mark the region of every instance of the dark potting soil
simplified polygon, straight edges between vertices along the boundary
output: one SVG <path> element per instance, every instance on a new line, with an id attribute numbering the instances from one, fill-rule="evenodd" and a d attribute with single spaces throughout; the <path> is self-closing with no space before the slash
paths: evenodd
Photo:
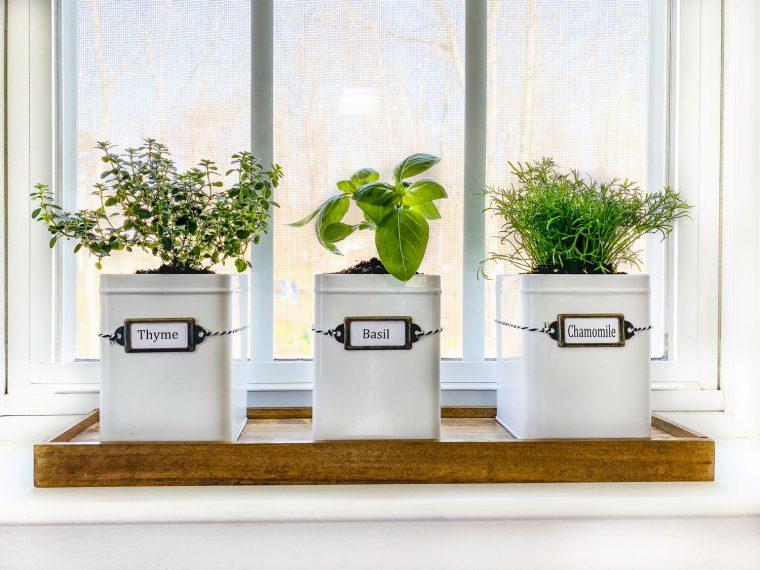
<path id="1" fill-rule="evenodd" d="M 171 266 L 164 264 L 157 268 L 153 269 L 145 269 L 136 271 L 136 274 L 214 274 L 213 271 L 206 269 L 188 268 Z"/>
<path id="2" fill-rule="evenodd" d="M 362 261 L 349 268 L 336 272 L 336 274 L 388 274 L 388 272 L 382 263 L 377 257 L 374 257 L 369 260 Z"/>
<path id="3" fill-rule="evenodd" d="M 359 262 L 353 266 L 334 273 L 335 274 L 389 274 L 389 273 L 382 263 L 376 256 L 371 259 Z M 419 275 L 419 272 L 415 273 Z"/>
<path id="4" fill-rule="evenodd" d="M 613 266 L 605 265 L 605 272 L 601 271 L 597 265 L 581 262 L 570 262 L 564 266 L 548 264 L 539 265 L 529 272 L 531 274 L 596 274 L 600 275 L 619 274 L 626 274 L 623 272 L 615 272 Z"/>

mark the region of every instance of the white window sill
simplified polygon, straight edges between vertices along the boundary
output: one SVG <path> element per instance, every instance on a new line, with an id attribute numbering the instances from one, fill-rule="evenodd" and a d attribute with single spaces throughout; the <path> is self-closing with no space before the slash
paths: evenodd
<path id="1" fill-rule="evenodd" d="M 26 389 L 7 395 L 0 395 L 0 416 L 73 414 L 84 414 L 98 407 L 99 389 L 98 384 L 82 383 L 54 384 L 30 384 Z M 724 410 L 724 391 L 700 389 L 698 384 L 693 382 L 661 382 L 652 385 L 651 396 L 652 410 L 656 412 L 719 412 Z M 249 406 L 272 407 L 284 406 L 289 407 L 311 406 L 312 382 L 278 382 L 274 383 L 251 383 L 247 385 Z M 459 381 L 442 383 L 441 402 L 443 406 L 496 406 L 496 384 L 492 382 Z M 696 426 L 697 431 L 707 431 Z"/>
<path id="2" fill-rule="evenodd" d="M 240 568 L 254 561 L 263 568 L 451 568 L 517 567 L 535 569 L 593 570 L 655 568 L 760 568 L 760 551 L 757 547 L 757 522 L 760 515 L 760 439 L 722 439 L 717 442 L 715 483 L 684 483 L 298 486 L 273 487 L 182 487 L 34 489 L 32 479 L 32 441 L 62 430 L 77 418 L 70 416 L 28 417 L 0 419 L 0 438 L 13 441 L 0 442 L 0 566 L 12 568 L 102 568 L 104 564 L 122 568 Z"/>
<path id="3" fill-rule="evenodd" d="M 69 524 L 273 522 L 492 520 L 658 517 L 728 517 L 760 515 L 760 438 L 719 439 L 716 446 L 716 479 L 714 483 L 540 484 L 476 485 L 389 485 L 257 487 L 202 487 L 39 489 L 33 487 L 32 441 L 40 440 L 72 423 L 72 416 L 51 416 L 43 418 L 0 418 L 0 435 L 8 441 L 0 442 L 0 525 L 65 525 Z"/>

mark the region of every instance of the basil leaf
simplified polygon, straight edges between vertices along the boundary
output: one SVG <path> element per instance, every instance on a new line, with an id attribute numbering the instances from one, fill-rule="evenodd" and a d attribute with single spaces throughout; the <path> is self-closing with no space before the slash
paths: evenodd
<path id="1" fill-rule="evenodd" d="M 432 220 L 441 219 L 441 215 L 436 205 L 432 202 L 427 202 L 422 204 L 416 205 L 411 207 L 411 210 L 416 212 L 420 214 L 427 219 Z"/>
<path id="2" fill-rule="evenodd" d="M 357 188 L 366 184 L 377 181 L 379 178 L 379 173 L 372 169 L 365 168 L 359 170 L 352 175 L 350 180 L 355 186 Z"/>
<path id="3" fill-rule="evenodd" d="M 336 183 L 336 186 L 343 192 L 349 194 L 353 194 L 353 193 L 359 185 L 354 184 L 353 181 L 342 180 Z"/>
<path id="4" fill-rule="evenodd" d="M 410 185 L 406 190 L 402 200 L 404 205 L 414 206 L 435 200 L 448 197 L 445 191 L 440 184 L 431 180 L 419 180 Z"/>
<path id="5" fill-rule="evenodd" d="M 296 222 L 287 225 L 294 227 L 300 227 L 304 226 L 310 222 L 311 222 L 314 217 L 319 213 L 321 207 L 315 210 L 307 216 Z"/>
<path id="6" fill-rule="evenodd" d="M 406 158 L 394 168 L 394 175 L 397 181 L 399 181 L 416 175 L 427 170 L 439 162 L 441 158 L 425 153 L 416 153 Z"/>
<path id="7" fill-rule="evenodd" d="M 366 220 L 374 222 L 375 224 L 379 224 L 386 215 L 392 211 L 390 207 L 377 206 L 361 202 L 356 202 L 357 206 L 364 212 Z"/>
<path id="8" fill-rule="evenodd" d="M 388 207 L 399 203 L 400 197 L 393 186 L 385 183 L 377 182 L 362 185 L 354 194 L 354 199 L 358 202 L 365 203 L 375 206 Z"/>
<path id="9" fill-rule="evenodd" d="M 383 219 L 376 230 L 375 243 L 381 261 L 391 275 L 402 281 L 407 281 L 413 277 L 423 260 L 427 245 L 429 234 L 429 227 L 427 221 L 420 213 L 407 209 L 394 210 Z"/>
<path id="10" fill-rule="evenodd" d="M 348 237 L 356 230 L 358 226 L 354 226 L 340 222 L 336 222 L 326 227 L 323 232 L 323 238 L 325 241 L 333 243 L 338 242 Z"/>
<path id="11" fill-rule="evenodd" d="M 340 253 L 330 239 L 325 238 L 325 232 L 330 225 L 341 222 L 347 211 L 350 205 L 350 199 L 348 195 L 342 194 L 330 198 L 320 207 L 315 226 L 318 239 L 323 246 L 334 253 Z"/>

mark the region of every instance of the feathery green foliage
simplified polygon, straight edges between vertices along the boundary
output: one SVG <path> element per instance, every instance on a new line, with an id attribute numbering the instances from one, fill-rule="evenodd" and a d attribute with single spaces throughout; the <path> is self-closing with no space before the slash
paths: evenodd
<path id="1" fill-rule="evenodd" d="M 536 161 L 509 165 L 518 182 L 507 189 L 488 187 L 485 193 L 489 203 L 487 209 L 504 222 L 499 233 L 500 242 L 507 247 L 506 253 L 491 253 L 482 264 L 489 261 L 505 261 L 527 272 L 548 273 L 587 273 L 604 274 L 615 273 L 620 264 L 629 264 L 640 267 L 640 253 L 634 249 L 635 242 L 645 234 L 658 233 L 663 240 L 669 235 L 676 220 L 688 215 L 689 206 L 676 191 L 667 186 L 662 192 L 644 194 L 633 181 L 615 179 L 605 182 L 599 182 L 576 171 L 561 172 L 550 157 Z"/>
<path id="2" fill-rule="evenodd" d="M 267 233 L 271 206 L 277 206 L 271 196 L 283 173 L 277 164 L 267 169 L 248 151 L 232 154 L 232 166 L 224 176 L 234 175 L 235 181 L 226 189 L 214 161 L 202 160 L 196 168 L 179 173 L 166 146 L 147 138 L 142 146 L 119 153 L 107 142 L 98 142 L 106 168 L 92 194 L 98 197 L 100 206 L 93 210 L 65 212 L 55 203 L 53 194 L 46 185 L 37 184 L 31 197 L 38 202 L 31 217 L 44 223 L 52 235 L 51 248 L 61 237 L 77 241 L 75 252 L 85 247 L 97 258 L 96 267 L 100 270 L 102 260 L 114 251 L 140 249 L 160 258 L 169 272 L 207 271 L 215 264 L 231 260 L 240 273 L 252 265 L 245 255 L 250 243 L 258 243 L 261 235 Z"/>

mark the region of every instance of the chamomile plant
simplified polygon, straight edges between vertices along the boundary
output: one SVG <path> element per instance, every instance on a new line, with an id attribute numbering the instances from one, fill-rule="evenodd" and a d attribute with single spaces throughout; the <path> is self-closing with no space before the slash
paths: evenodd
<path id="1" fill-rule="evenodd" d="M 640 253 L 636 248 L 637 241 L 647 234 L 658 234 L 663 240 L 670 234 L 676 221 L 687 216 L 690 207 L 673 188 L 666 187 L 660 192 L 643 193 L 635 182 L 616 179 L 600 182 L 575 170 L 561 171 L 550 157 L 536 161 L 509 165 L 517 181 L 509 188 L 488 187 L 485 192 L 489 210 L 502 224 L 497 238 L 505 248 L 505 252 L 492 252 L 481 266 L 487 262 L 506 262 L 527 273 L 567 273 L 612 274 L 623 264 L 640 267 Z"/>

